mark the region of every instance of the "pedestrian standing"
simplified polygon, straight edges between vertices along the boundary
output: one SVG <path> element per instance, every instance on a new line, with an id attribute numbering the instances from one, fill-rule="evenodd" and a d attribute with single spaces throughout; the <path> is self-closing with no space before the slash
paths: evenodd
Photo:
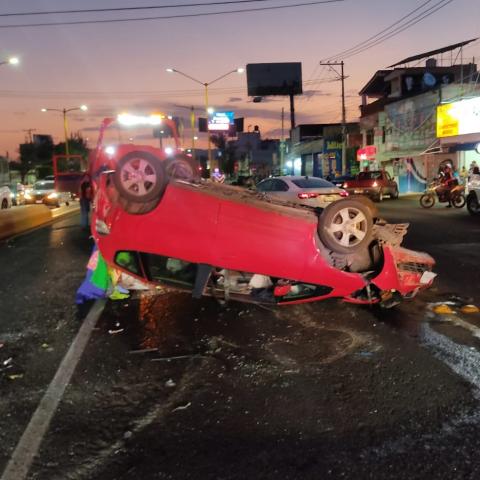
<path id="1" fill-rule="evenodd" d="M 93 197 L 92 183 L 90 176 L 87 172 L 81 181 L 79 194 L 81 217 L 81 227 L 87 231 L 89 227 L 89 220 L 90 208 Z"/>

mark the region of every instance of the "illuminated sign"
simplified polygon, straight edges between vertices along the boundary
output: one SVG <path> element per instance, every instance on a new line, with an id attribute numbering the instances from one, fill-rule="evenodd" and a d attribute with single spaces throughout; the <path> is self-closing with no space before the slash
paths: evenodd
<path id="1" fill-rule="evenodd" d="M 229 131 L 230 126 L 234 124 L 234 112 L 214 112 L 211 114 L 209 114 L 208 125 L 208 131 Z"/>
<path id="2" fill-rule="evenodd" d="M 480 97 L 476 97 L 470 99 L 444 104 L 437 107 L 437 122 L 436 129 L 438 138 L 476 133 L 480 133 Z"/>
<path id="3" fill-rule="evenodd" d="M 357 161 L 370 161 L 375 160 L 376 155 L 377 151 L 376 146 L 372 145 L 370 145 L 365 147 L 358 150 L 357 153 Z"/>

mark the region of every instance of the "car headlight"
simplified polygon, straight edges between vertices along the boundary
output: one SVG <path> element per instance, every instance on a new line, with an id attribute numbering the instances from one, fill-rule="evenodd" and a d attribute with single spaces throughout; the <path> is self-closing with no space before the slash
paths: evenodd
<path id="1" fill-rule="evenodd" d="M 53 192 L 49 194 L 47 198 L 50 199 L 54 199 L 58 198 L 58 194 L 55 192 Z"/>
<path id="2" fill-rule="evenodd" d="M 25 199 L 30 200 L 28 199 L 32 199 L 31 194 L 29 192 L 25 192 L 25 196 L 24 194 Z"/>
<path id="3" fill-rule="evenodd" d="M 12 191 L 10 194 L 10 198 L 13 199 L 15 198 L 15 195 Z"/>
<path id="4" fill-rule="evenodd" d="M 379 186 L 377 185 L 379 184 L 375 181 L 374 181 L 372 186 L 375 187 Z"/>

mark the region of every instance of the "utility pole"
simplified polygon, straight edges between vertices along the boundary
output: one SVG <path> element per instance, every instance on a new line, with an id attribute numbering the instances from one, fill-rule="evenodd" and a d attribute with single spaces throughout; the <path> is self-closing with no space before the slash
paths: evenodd
<path id="1" fill-rule="evenodd" d="M 328 66 L 338 75 L 341 80 L 342 109 L 342 175 L 346 174 L 346 137 L 347 137 L 346 130 L 346 117 L 345 98 L 345 94 L 344 81 L 346 77 L 344 75 L 344 62 L 342 61 L 340 62 L 331 62 L 319 63 L 319 65 L 324 66 Z M 340 66 L 341 70 L 339 74 L 333 67 L 336 66 Z"/>
<path id="2" fill-rule="evenodd" d="M 32 134 L 33 131 L 36 131 L 36 129 L 26 129 L 21 131 L 27 132 L 28 136 L 29 143 L 33 143 L 33 139 Z"/>
<path id="3" fill-rule="evenodd" d="M 284 124 L 285 110 L 282 106 L 281 119 L 281 133 L 280 154 L 280 174 L 282 175 L 284 170 L 285 160 L 285 145 Z"/>

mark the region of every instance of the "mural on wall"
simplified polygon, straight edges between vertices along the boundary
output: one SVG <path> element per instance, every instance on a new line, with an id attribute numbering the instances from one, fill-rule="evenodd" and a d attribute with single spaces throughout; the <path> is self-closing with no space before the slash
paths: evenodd
<path id="1" fill-rule="evenodd" d="M 394 160 L 393 165 L 393 174 L 398 178 L 399 189 L 400 193 L 423 192 L 426 186 L 427 180 L 424 169 L 424 162 L 420 160 L 416 160 L 413 158 L 403 158 Z"/>

